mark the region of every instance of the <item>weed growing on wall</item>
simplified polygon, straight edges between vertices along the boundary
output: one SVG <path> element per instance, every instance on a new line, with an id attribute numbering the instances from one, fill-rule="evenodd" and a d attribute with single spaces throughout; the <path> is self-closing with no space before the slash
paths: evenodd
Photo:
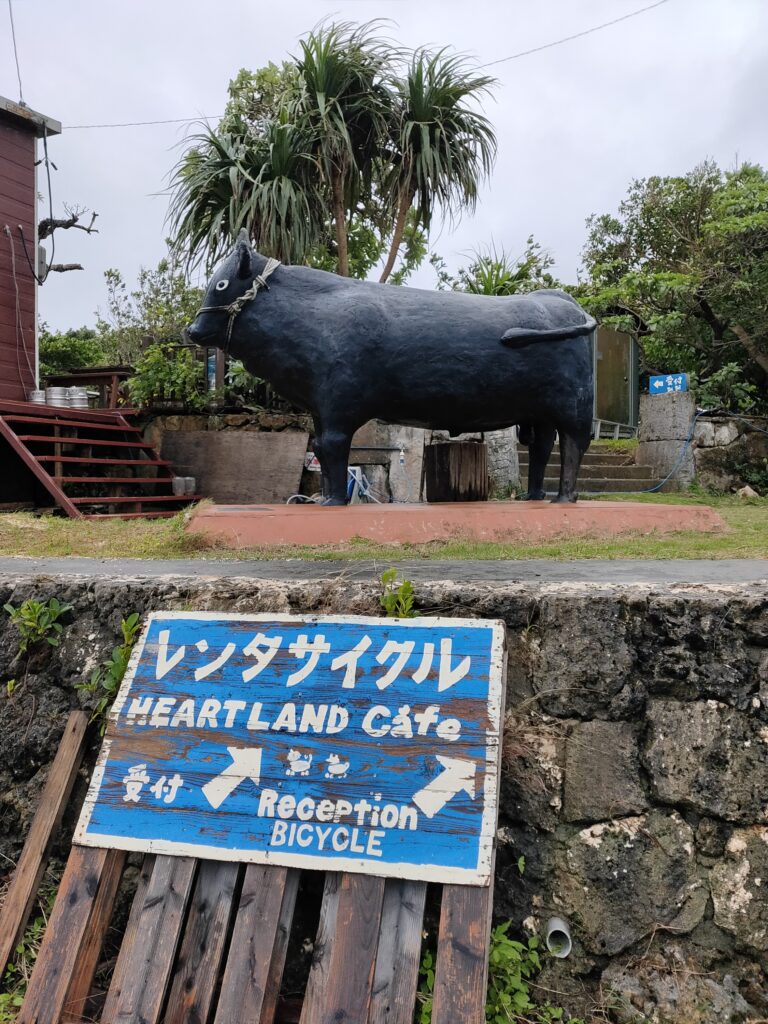
<path id="1" fill-rule="evenodd" d="M 55 648 L 61 643 L 59 636 L 63 630 L 63 626 L 58 620 L 74 606 L 61 602 L 52 596 L 46 603 L 27 598 L 18 608 L 8 602 L 4 607 L 20 635 L 19 650 L 20 655 L 27 653 L 29 649 L 39 643 L 46 643 Z"/>
<path id="2" fill-rule="evenodd" d="M 417 617 L 419 613 L 414 608 L 415 596 L 412 584 L 409 580 L 398 581 L 396 568 L 391 568 L 384 572 L 380 578 L 383 589 L 379 602 L 384 609 L 386 617 L 408 618 Z"/>
<path id="3" fill-rule="evenodd" d="M 531 936 L 526 943 L 510 939 L 507 933 L 512 922 L 507 922 L 496 927 L 491 935 L 486 1011 L 486 1024 L 550 1024 L 554 1022 L 570 1020 L 570 1024 L 584 1024 L 567 1016 L 563 1008 L 534 1002 L 531 995 L 529 982 L 542 968 L 539 950 L 539 939 Z M 432 1017 L 432 1007 L 436 965 L 434 952 L 427 950 L 424 954 L 420 968 L 421 981 L 417 997 L 414 1024 L 430 1024 Z"/>
<path id="4" fill-rule="evenodd" d="M 111 657 L 102 662 L 92 673 L 88 681 L 80 684 L 76 688 L 81 691 L 100 694 L 92 714 L 91 721 L 100 721 L 100 729 L 102 736 L 106 727 L 106 718 L 127 669 L 128 663 L 140 629 L 140 613 L 133 613 L 121 621 L 122 642 L 113 649 Z"/>

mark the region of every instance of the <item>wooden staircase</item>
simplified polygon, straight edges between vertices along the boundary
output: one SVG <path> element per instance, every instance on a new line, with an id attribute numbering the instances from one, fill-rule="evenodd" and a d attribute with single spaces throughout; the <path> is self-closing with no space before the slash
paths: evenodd
<path id="1" fill-rule="evenodd" d="M 199 499 L 198 495 L 177 496 L 172 493 L 173 470 L 170 462 L 159 458 L 154 447 L 144 441 L 140 430 L 128 421 L 126 412 L 114 410 L 70 409 L 24 402 L 0 400 L 0 436 L 19 457 L 60 508 L 73 518 L 159 518 L 173 516 L 183 506 Z"/>

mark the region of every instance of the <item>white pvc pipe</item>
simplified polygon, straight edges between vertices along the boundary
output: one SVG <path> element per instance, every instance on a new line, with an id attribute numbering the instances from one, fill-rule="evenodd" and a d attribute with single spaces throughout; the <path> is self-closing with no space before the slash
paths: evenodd
<path id="1" fill-rule="evenodd" d="M 552 956 L 563 959 L 569 956 L 572 948 L 572 943 L 569 924 L 564 919 L 557 917 L 550 918 L 545 927 L 544 937 L 546 947 Z"/>

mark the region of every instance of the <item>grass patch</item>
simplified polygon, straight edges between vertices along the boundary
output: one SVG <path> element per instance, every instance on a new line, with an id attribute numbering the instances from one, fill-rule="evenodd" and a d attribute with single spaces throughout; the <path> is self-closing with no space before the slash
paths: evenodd
<path id="1" fill-rule="evenodd" d="M 0 556 L 62 557 L 75 556 L 103 558 L 257 560 L 297 558 L 315 561 L 376 559 L 388 563 L 409 559 L 572 559 L 768 558 L 768 497 L 744 501 L 735 496 L 706 496 L 699 493 L 681 494 L 638 494 L 595 496 L 587 500 L 627 500 L 648 503 L 709 505 L 720 513 L 730 529 L 724 534 L 709 534 L 689 530 L 667 535 L 627 535 L 617 538 L 592 538 L 552 539 L 537 543 L 502 543 L 458 539 L 421 544 L 383 545 L 359 539 L 339 545 L 314 548 L 295 546 L 233 550 L 217 546 L 203 537 L 185 533 L 186 512 L 166 520 L 72 520 L 57 516 L 37 517 L 28 513 L 0 514 Z"/>
<path id="2" fill-rule="evenodd" d="M 618 439 L 603 439 L 591 441 L 589 451 L 597 450 L 607 452 L 634 452 L 637 448 L 639 443 L 637 438 L 622 438 Z"/>

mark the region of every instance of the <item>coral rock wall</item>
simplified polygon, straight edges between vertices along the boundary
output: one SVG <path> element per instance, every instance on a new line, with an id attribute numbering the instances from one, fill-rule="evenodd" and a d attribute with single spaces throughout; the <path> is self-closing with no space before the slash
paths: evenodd
<path id="1" fill-rule="evenodd" d="M 503 619 L 507 623 L 509 650 L 505 751 L 498 837 L 496 915 L 513 920 L 517 933 L 539 929 L 552 914 L 566 918 L 572 927 L 573 951 L 566 960 L 549 960 L 537 983 L 549 990 L 549 999 L 586 1020 L 696 1024 L 760 1020 L 768 1014 L 768 583 L 737 586 L 677 586 L 558 584 L 419 584 L 416 597 L 423 613 Z M 377 586 L 337 581 L 294 583 L 224 579 L 70 577 L 0 578 L 0 602 L 55 596 L 76 605 L 59 647 L 32 658 L 23 682 L 13 628 L 3 615 L 0 635 L 0 861 L 17 858 L 69 709 L 92 699 L 74 687 L 112 649 L 123 615 L 156 609 L 380 614 Z M 86 768 L 66 822 L 71 829 L 85 786 Z M 9 677 L 18 681 L 10 697 L 4 686 Z M 92 765 L 98 739 L 95 735 L 88 761 Z"/>

